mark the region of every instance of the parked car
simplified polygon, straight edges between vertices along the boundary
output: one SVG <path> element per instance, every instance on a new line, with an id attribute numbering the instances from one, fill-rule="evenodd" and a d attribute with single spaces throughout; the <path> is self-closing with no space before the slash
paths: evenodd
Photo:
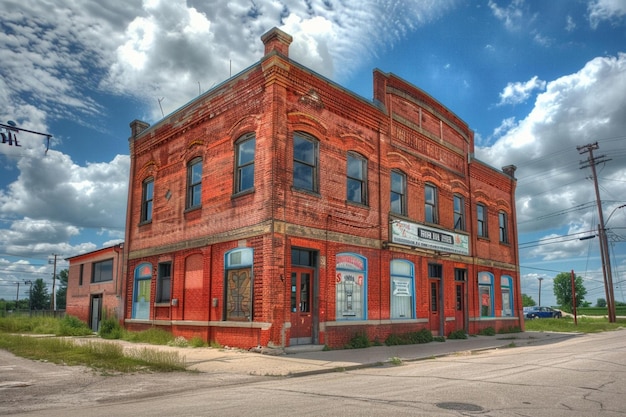
<path id="1" fill-rule="evenodd" d="M 561 318 L 563 313 L 559 310 L 548 307 L 532 306 L 534 307 L 524 307 L 524 312 L 525 318 L 531 319 L 540 318 Z"/>

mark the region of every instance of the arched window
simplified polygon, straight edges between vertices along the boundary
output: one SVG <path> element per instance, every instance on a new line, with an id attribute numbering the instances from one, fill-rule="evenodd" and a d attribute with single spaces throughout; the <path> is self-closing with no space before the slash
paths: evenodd
<path id="1" fill-rule="evenodd" d="M 253 276 L 252 272 L 253 258 L 253 250 L 250 248 L 240 248 L 229 251 L 225 255 L 225 274 L 224 317 L 225 321 L 252 321 L 253 317 Z"/>
<path id="2" fill-rule="evenodd" d="M 152 264 L 148 263 L 141 263 L 135 268 L 134 275 L 134 285 L 133 296 L 132 317 L 134 319 L 142 319 L 149 320 L 152 270 Z"/>

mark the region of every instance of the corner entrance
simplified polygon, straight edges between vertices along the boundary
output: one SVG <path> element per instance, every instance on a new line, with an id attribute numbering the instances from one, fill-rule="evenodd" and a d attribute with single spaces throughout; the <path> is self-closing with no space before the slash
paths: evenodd
<path id="1" fill-rule="evenodd" d="M 313 269 L 293 268 L 291 276 L 291 344 L 312 344 L 312 295 L 311 286 L 313 279 Z"/>
<path id="2" fill-rule="evenodd" d="M 316 276 L 317 252 L 303 249 L 299 249 L 293 248 L 291 252 L 291 273 L 289 279 L 290 337 L 289 346 L 312 344 L 317 343 L 318 337 L 318 333 L 316 329 L 318 317 L 317 314 L 317 296 L 318 288 Z"/>

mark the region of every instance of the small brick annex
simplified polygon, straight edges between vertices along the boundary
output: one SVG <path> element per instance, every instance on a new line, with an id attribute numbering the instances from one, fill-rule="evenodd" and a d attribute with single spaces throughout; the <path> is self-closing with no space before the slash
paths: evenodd
<path id="1" fill-rule="evenodd" d="M 99 331 L 101 322 L 107 314 L 115 318 L 120 317 L 122 313 L 121 306 L 121 297 L 123 285 L 122 276 L 124 262 L 123 243 L 87 253 L 74 256 L 67 259 L 69 266 L 65 311 L 67 315 L 74 316 L 87 323 L 94 332 Z"/>
<path id="2" fill-rule="evenodd" d="M 130 150 L 131 166 L 124 255 L 126 259 L 122 297 L 124 326 L 135 331 L 156 326 L 187 338 L 198 337 L 208 342 L 240 347 L 320 344 L 339 348 L 361 333 L 382 342 L 390 335 L 426 329 L 444 337 L 459 329 L 474 335 L 488 326 L 497 330 L 523 326 L 517 250 L 514 166 L 496 169 L 474 158 L 474 136 L 467 124 L 427 93 L 394 75 L 375 70 L 373 74 L 373 100 L 366 100 L 288 58 L 291 36 L 275 28 L 262 36 L 266 52 L 260 61 L 198 97 L 154 125 L 135 120 L 131 124 Z"/>

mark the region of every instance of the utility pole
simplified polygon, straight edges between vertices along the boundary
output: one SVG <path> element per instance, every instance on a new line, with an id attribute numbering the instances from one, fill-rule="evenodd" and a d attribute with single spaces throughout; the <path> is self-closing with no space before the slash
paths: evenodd
<path id="1" fill-rule="evenodd" d="M 53 282 L 52 286 L 51 305 L 51 309 L 54 315 L 56 308 L 56 306 L 55 287 L 56 277 L 56 272 L 57 258 L 58 254 L 53 254 L 54 258 L 53 267 Z"/>
<path id="2" fill-rule="evenodd" d="M 18 282 L 16 282 L 17 286 L 16 301 L 16 307 L 15 311 L 17 312 L 19 308 L 19 291 L 20 283 Z"/>
<path id="3" fill-rule="evenodd" d="M 600 248 L 605 290 L 607 301 L 609 323 L 614 323 L 616 319 L 613 285 L 612 274 L 610 259 L 610 254 L 608 248 L 608 242 L 603 215 L 602 204 L 600 196 L 597 176 L 596 171 L 596 165 L 610 161 L 610 159 L 606 159 L 604 155 L 594 157 L 593 150 L 599 149 L 598 143 L 596 143 L 576 147 L 580 154 L 590 153 L 586 161 L 580 161 L 581 165 L 580 170 L 591 166 L 599 217 L 599 223 L 598 228 L 600 243 Z"/>
<path id="4" fill-rule="evenodd" d="M 538 306 L 541 306 L 541 288 L 543 277 L 538 277 L 539 284 L 538 301 Z"/>

